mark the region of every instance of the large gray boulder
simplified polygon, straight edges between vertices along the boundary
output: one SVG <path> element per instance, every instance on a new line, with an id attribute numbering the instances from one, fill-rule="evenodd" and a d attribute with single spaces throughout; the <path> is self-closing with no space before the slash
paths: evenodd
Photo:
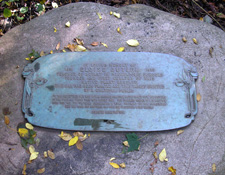
<path id="1" fill-rule="evenodd" d="M 197 91 L 201 94 L 202 98 L 198 105 L 198 113 L 194 122 L 184 129 L 184 133 L 177 136 L 177 130 L 160 132 L 151 132 L 141 140 L 141 150 L 121 155 L 122 143 L 125 139 L 125 133 L 92 132 L 91 137 L 84 142 L 84 148 L 81 152 L 74 147 L 68 147 L 68 143 L 58 138 L 59 130 L 55 130 L 35 127 L 41 144 L 35 148 L 40 153 L 39 157 L 27 166 L 27 174 L 36 174 L 37 169 L 46 167 L 45 174 L 80 174 L 91 175 L 95 174 L 136 175 L 151 174 L 150 163 L 154 161 L 153 152 L 160 153 L 164 147 L 167 152 L 168 162 L 158 162 L 155 166 L 154 175 L 169 174 L 168 167 L 172 166 L 177 170 L 177 174 L 188 175 L 203 175 L 212 173 L 212 164 L 215 163 L 217 167 L 215 174 L 225 174 L 225 75 L 225 33 L 219 28 L 200 21 L 181 18 L 144 5 L 132 5 L 120 8 L 111 7 L 94 3 L 75 3 L 58 8 L 13 29 L 3 36 L 0 41 L 0 110 L 8 106 L 10 110 L 10 126 L 15 129 L 18 123 L 24 121 L 23 115 L 21 111 L 21 105 L 24 81 L 21 75 L 23 68 L 29 63 L 25 59 L 32 49 L 48 53 L 56 48 L 57 42 L 61 43 L 60 50 L 69 43 L 73 43 L 73 38 L 78 37 L 83 39 L 86 46 L 92 51 L 116 51 L 120 47 L 124 46 L 127 52 L 157 52 L 175 55 L 183 58 L 196 67 L 199 73 L 199 78 L 196 83 Z M 0 174 L 21 174 L 23 166 L 29 159 L 29 154 L 21 147 L 19 135 L 4 125 L 4 116 L 1 112 L 0 145 Z M 117 157 L 116 163 L 126 162 L 126 169 L 113 169 L 109 164 L 110 157 Z M 52 148 L 56 156 L 55 160 L 43 158 L 43 152 Z M 127 39 L 137 39 L 141 44 L 137 47 L 131 47 L 126 44 Z M 108 48 L 102 45 L 95 47 L 89 45 L 94 41 L 106 43 Z M 110 11 L 117 12 L 121 15 L 120 19 L 110 15 Z M 68 20 L 71 24 L 70 29 L 64 26 Z M 196 38 L 199 44 L 194 44 L 191 38 Z M 122 35 L 116 31 L 117 27 L 121 28 Z M 188 38 L 186 43 L 182 42 L 182 37 Z M 102 15 L 102 20 L 98 18 L 97 11 Z M 140 138 L 147 133 L 137 133 Z M 212 57 L 208 52 L 213 47 Z M 158 140 L 159 144 L 156 148 L 154 144 Z M 200 81 L 205 75 L 205 82 Z M 58 28 L 56 33 L 53 27 Z"/>

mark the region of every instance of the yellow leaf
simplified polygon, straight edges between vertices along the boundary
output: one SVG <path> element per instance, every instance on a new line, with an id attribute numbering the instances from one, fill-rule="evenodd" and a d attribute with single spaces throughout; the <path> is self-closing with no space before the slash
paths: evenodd
<path id="1" fill-rule="evenodd" d="M 40 168 L 42 169 L 38 169 L 37 172 L 39 174 L 41 174 L 45 172 L 45 168 Z"/>
<path id="2" fill-rule="evenodd" d="M 90 133 L 88 133 L 88 137 L 90 137 Z"/>
<path id="3" fill-rule="evenodd" d="M 120 18 L 120 14 L 115 12 L 113 12 L 113 14 L 116 18 Z"/>
<path id="4" fill-rule="evenodd" d="M 29 137 L 29 133 L 27 129 L 25 128 L 20 128 L 19 127 L 18 132 L 21 137 Z"/>
<path id="5" fill-rule="evenodd" d="M 172 166 L 167 169 L 174 174 L 171 175 L 176 175 L 176 169 L 172 168 L 174 167 Z"/>
<path id="6" fill-rule="evenodd" d="M 214 162 L 212 165 L 212 171 L 215 172 L 216 170 L 216 164 Z"/>
<path id="7" fill-rule="evenodd" d="M 126 167 L 125 163 L 122 163 L 118 165 L 122 168 L 125 168 Z"/>
<path id="8" fill-rule="evenodd" d="M 58 136 L 64 140 L 64 141 L 68 141 L 72 139 L 72 136 L 68 133 L 66 133 L 62 131 L 61 133 L 62 134 Z"/>
<path id="9" fill-rule="evenodd" d="M 38 156 L 39 152 L 35 152 L 31 153 L 29 160 L 31 161 L 32 160 L 36 159 Z"/>
<path id="10" fill-rule="evenodd" d="M 70 27 L 70 21 L 69 21 L 65 23 L 66 28 L 67 27 Z"/>
<path id="11" fill-rule="evenodd" d="M 83 149 L 83 145 L 81 141 L 79 139 L 76 144 L 77 149 L 82 150 Z"/>
<path id="12" fill-rule="evenodd" d="M 192 39 L 195 44 L 199 44 L 198 43 L 196 38 L 194 38 Z"/>
<path id="13" fill-rule="evenodd" d="M 63 49 L 62 51 L 65 53 L 67 51 Z"/>
<path id="14" fill-rule="evenodd" d="M 60 41 L 56 46 L 56 50 L 58 50 L 60 47 Z"/>
<path id="15" fill-rule="evenodd" d="M 200 21 L 204 21 L 203 17 L 200 17 L 199 19 Z"/>
<path id="16" fill-rule="evenodd" d="M 84 45 L 84 41 L 82 39 L 76 38 L 73 40 L 76 41 L 77 44 L 80 45 Z"/>
<path id="17" fill-rule="evenodd" d="M 126 49 L 124 47 L 120 47 L 117 51 L 118 52 L 122 52 Z"/>
<path id="18" fill-rule="evenodd" d="M 177 135 L 179 135 L 183 133 L 185 131 L 183 130 L 178 130 L 177 133 Z"/>
<path id="19" fill-rule="evenodd" d="M 35 149 L 33 145 L 30 145 L 29 147 L 29 151 L 31 154 L 35 152 Z"/>
<path id="20" fill-rule="evenodd" d="M 23 168 L 22 175 L 26 175 L 27 174 L 26 171 L 26 164 L 24 164 Z"/>
<path id="21" fill-rule="evenodd" d="M 165 161 L 168 162 L 168 158 L 165 158 Z"/>
<path id="22" fill-rule="evenodd" d="M 118 169 L 121 167 L 117 164 L 112 162 L 109 162 L 109 163 L 113 168 Z"/>
<path id="23" fill-rule="evenodd" d="M 134 47 L 139 45 L 139 42 L 138 41 L 134 39 L 129 39 L 131 40 L 126 41 L 129 46 L 133 46 Z"/>
<path id="24" fill-rule="evenodd" d="M 100 20 L 102 19 L 102 17 L 100 13 L 98 11 L 97 14 Z"/>
<path id="25" fill-rule="evenodd" d="M 75 50 L 77 52 L 82 52 L 87 50 L 84 46 L 80 45 L 76 45 Z"/>
<path id="26" fill-rule="evenodd" d="M 101 42 L 101 44 L 107 48 L 108 48 L 107 44 Z"/>
<path id="27" fill-rule="evenodd" d="M 27 129 L 33 130 L 34 128 L 30 123 L 26 123 L 25 125 Z"/>
<path id="28" fill-rule="evenodd" d="M 57 32 L 57 30 L 54 26 L 54 32 Z"/>
<path id="29" fill-rule="evenodd" d="M 124 141 L 123 144 L 124 146 L 129 147 L 129 145 L 128 141 Z"/>
<path id="30" fill-rule="evenodd" d="M 76 136 L 70 140 L 68 145 L 71 146 L 75 145 L 76 144 L 78 140 L 78 136 Z"/>
<path id="31" fill-rule="evenodd" d="M 110 159 L 110 162 L 116 159 L 117 158 L 113 157 Z"/>
<path id="32" fill-rule="evenodd" d="M 54 8 L 58 8 L 58 4 L 54 2 L 52 2 L 52 7 Z"/>
<path id="33" fill-rule="evenodd" d="M 53 54 L 53 51 L 51 49 L 50 54 Z"/>
<path id="34" fill-rule="evenodd" d="M 91 26 L 89 25 L 91 24 L 87 24 L 87 27 Z"/>
<path id="35" fill-rule="evenodd" d="M 25 58 L 25 60 L 29 61 L 31 59 L 29 58 Z"/>
<path id="36" fill-rule="evenodd" d="M 153 155 L 156 160 L 158 157 L 156 152 L 154 152 Z"/>
<path id="37" fill-rule="evenodd" d="M 201 99 L 201 95 L 198 93 L 196 97 L 197 101 L 199 102 Z"/>
<path id="38" fill-rule="evenodd" d="M 110 15 L 114 14 L 112 13 L 114 12 L 110 11 Z"/>
<path id="39" fill-rule="evenodd" d="M 47 152 L 48 151 L 44 151 L 44 157 L 47 158 L 48 157 Z"/>
<path id="40" fill-rule="evenodd" d="M 182 41 L 186 43 L 187 41 L 186 37 L 184 37 L 183 36 Z"/>
<path id="41" fill-rule="evenodd" d="M 159 155 L 159 159 L 161 162 L 165 161 L 167 154 L 166 156 L 166 152 L 165 148 L 164 148 Z"/>
<path id="42" fill-rule="evenodd" d="M 41 51 L 40 54 L 40 56 L 45 56 L 45 55 L 44 51 Z"/>
<path id="43" fill-rule="evenodd" d="M 8 125 L 9 125 L 10 121 L 9 117 L 7 116 L 5 116 L 4 119 L 5 124 Z"/>
<path id="44" fill-rule="evenodd" d="M 49 150 L 47 151 L 49 158 L 54 159 L 55 159 L 55 154 L 51 151 Z"/>
<path id="45" fill-rule="evenodd" d="M 122 34 L 120 28 L 118 26 L 117 31 L 118 33 Z"/>

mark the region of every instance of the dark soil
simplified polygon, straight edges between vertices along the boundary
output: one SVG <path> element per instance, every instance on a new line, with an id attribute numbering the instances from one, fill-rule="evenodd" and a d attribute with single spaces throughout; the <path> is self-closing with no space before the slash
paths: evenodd
<path id="1" fill-rule="evenodd" d="M 24 23 L 47 12 L 53 8 L 51 3 L 56 2 L 59 7 L 70 3 L 79 2 L 92 2 L 99 3 L 111 6 L 120 7 L 132 4 L 143 4 L 154 7 L 161 10 L 168 12 L 181 17 L 202 20 L 207 22 L 207 21 L 220 28 L 225 31 L 225 0 L 54 0 L 56 1 L 50 0 L 30 0 L 32 1 L 24 0 L 0 0 L 1 3 L 0 8 L 0 36 L 4 35 L 8 31 L 12 28 L 16 26 Z M 12 11 L 14 15 L 8 18 L 3 17 L 3 12 L 6 7 Z M 37 5 L 37 3 L 45 5 L 45 12 L 41 11 Z M 28 11 L 25 13 L 21 13 L 20 10 L 21 7 L 28 7 Z M 4 3 L 9 2 L 14 1 L 9 4 Z M 18 17 L 23 19 L 18 20 Z"/>

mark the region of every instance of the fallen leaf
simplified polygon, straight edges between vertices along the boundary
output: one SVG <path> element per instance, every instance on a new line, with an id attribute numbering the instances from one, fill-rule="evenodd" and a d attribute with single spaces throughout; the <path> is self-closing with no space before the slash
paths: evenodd
<path id="1" fill-rule="evenodd" d="M 159 155 L 159 159 L 161 162 L 165 161 L 167 154 L 166 156 L 166 152 L 165 148 L 164 148 Z"/>
<path id="2" fill-rule="evenodd" d="M 94 46 L 98 46 L 99 43 L 97 42 L 92 42 L 91 45 Z"/>
<path id="3" fill-rule="evenodd" d="M 42 169 L 38 169 L 37 172 L 39 174 L 41 174 L 45 172 L 45 168 L 40 168 Z"/>
<path id="4" fill-rule="evenodd" d="M 98 11 L 97 14 L 100 20 L 102 19 L 102 17 L 100 13 Z"/>
<path id="5" fill-rule="evenodd" d="M 217 14 L 216 15 L 216 16 L 222 19 L 225 19 L 225 15 L 223 13 L 219 13 Z"/>
<path id="6" fill-rule="evenodd" d="M 200 17 L 199 19 L 200 21 L 204 21 L 203 17 Z"/>
<path id="7" fill-rule="evenodd" d="M 109 163 L 113 168 L 118 169 L 121 167 L 117 164 L 112 162 L 109 162 Z"/>
<path id="8" fill-rule="evenodd" d="M 154 144 L 155 148 L 157 145 L 158 147 L 159 141 L 156 141 Z"/>
<path id="9" fill-rule="evenodd" d="M 129 145 L 128 152 L 130 152 L 136 150 L 138 151 L 139 150 L 140 142 L 138 139 L 138 136 L 134 133 L 130 133 L 132 134 L 126 134 L 127 140 Z"/>
<path id="10" fill-rule="evenodd" d="M 209 50 L 209 54 L 211 57 L 212 59 L 213 55 L 212 55 L 214 48 L 212 46 Z"/>
<path id="11" fill-rule="evenodd" d="M 199 102 L 201 99 L 201 95 L 198 93 L 196 97 L 197 101 Z"/>
<path id="12" fill-rule="evenodd" d="M 58 50 L 60 47 L 60 41 L 56 46 L 56 50 Z"/>
<path id="13" fill-rule="evenodd" d="M 131 39 L 126 41 L 129 46 L 133 46 L 134 47 L 139 45 L 139 42 L 138 41 L 134 39 Z"/>
<path id="14" fill-rule="evenodd" d="M 18 132 L 21 138 L 22 136 L 24 138 L 25 137 L 29 137 L 29 131 L 25 128 L 20 128 L 19 127 Z"/>
<path id="15" fill-rule="evenodd" d="M 10 107 L 6 107 L 2 109 L 3 116 L 4 115 L 10 115 L 11 113 L 11 112 L 9 108 Z M 15 67 L 18 68 L 19 68 L 19 66 Z"/>
<path id="16" fill-rule="evenodd" d="M 38 145 L 39 147 L 40 140 L 38 137 L 35 141 L 37 147 Z"/>
<path id="17" fill-rule="evenodd" d="M 87 27 L 91 26 L 89 25 L 91 24 L 87 24 Z"/>
<path id="18" fill-rule="evenodd" d="M 8 125 L 9 125 L 10 121 L 9 117 L 7 116 L 5 116 L 4 119 L 5 124 Z"/>
<path id="19" fill-rule="evenodd" d="M 183 133 L 185 131 L 183 130 L 178 130 L 177 133 L 177 135 L 179 135 Z"/>
<path id="20" fill-rule="evenodd" d="M 53 54 L 53 51 L 51 49 L 50 54 Z"/>
<path id="21" fill-rule="evenodd" d="M 74 38 L 74 41 L 79 45 L 84 45 L 84 44 L 83 40 L 78 38 Z"/>
<path id="22" fill-rule="evenodd" d="M 32 146 L 34 145 L 30 145 L 29 148 L 29 150 L 31 154 L 29 160 L 31 161 L 37 158 L 39 153 L 40 152 L 36 152 L 34 147 Z"/>
<path id="23" fill-rule="evenodd" d="M 22 172 L 22 175 L 26 175 L 27 174 L 26 171 L 26 164 L 24 164 Z"/>
<path id="24" fill-rule="evenodd" d="M 195 44 L 199 44 L 198 43 L 196 38 L 194 38 L 192 39 Z"/>
<path id="25" fill-rule="evenodd" d="M 44 151 L 44 157 L 47 158 L 48 157 L 47 152 L 48 151 Z"/>
<path id="26" fill-rule="evenodd" d="M 156 160 L 158 157 L 156 152 L 154 152 L 153 155 Z"/>
<path id="27" fill-rule="evenodd" d="M 165 158 L 165 161 L 168 162 L 168 158 Z"/>
<path id="28" fill-rule="evenodd" d="M 65 53 L 67 51 L 63 49 L 62 51 Z"/>
<path id="29" fill-rule="evenodd" d="M 74 52 L 76 47 L 76 45 L 74 44 L 70 44 L 70 43 L 65 47 L 67 48 L 71 51 Z"/>
<path id="30" fill-rule="evenodd" d="M 82 150 L 83 149 L 83 145 L 81 141 L 79 139 L 76 144 L 77 149 Z"/>
<path id="31" fill-rule="evenodd" d="M 57 32 L 57 30 L 54 26 L 54 32 Z"/>
<path id="32" fill-rule="evenodd" d="M 151 167 L 150 169 L 151 173 L 154 173 L 154 167 Z"/>
<path id="33" fill-rule="evenodd" d="M 110 162 L 116 159 L 117 158 L 113 157 L 110 159 Z"/>
<path id="34" fill-rule="evenodd" d="M 122 163 L 118 165 L 122 168 L 125 168 L 126 167 L 125 163 Z"/>
<path id="35" fill-rule="evenodd" d="M 29 61 L 31 59 L 29 58 L 25 58 L 25 60 Z"/>
<path id="36" fill-rule="evenodd" d="M 30 123 L 26 123 L 25 125 L 27 129 L 33 130 L 34 128 Z"/>
<path id="37" fill-rule="evenodd" d="M 88 135 L 89 138 L 91 136 L 89 132 Z"/>
<path id="38" fill-rule="evenodd" d="M 171 172 L 172 172 L 172 175 L 176 175 L 176 169 L 172 168 L 174 167 L 172 166 L 167 169 Z"/>
<path id="39" fill-rule="evenodd" d="M 50 158 L 54 160 L 55 159 L 55 155 L 52 151 L 48 150 L 47 152 L 49 157 Z"/>
<path id="40" fill-rule="evenodd" d="M 108 48 L 107 44 L 101 42 L 101 44 L 107 48 Z"/>
<path id="41" fill-rule="evenodd" d="M 43 56 L 45 56 L 45 55 L 44 51 L 41 51 L 40 54 L 41 58 Z"/>
<path id="42" fill-rule="evenodd" d="M 120 14 L 115 12 L 113 12 L 113 14 L 116 18 L 120 18 Z"/>
<path id="43" fill-rule="evenodd" d="M 114 12 L 110 11 L 110 15 L 114 14 L 112 13 Z"/>
<path id="44" fill-rule="evenodd" d="M 70 26 L 70 21 L 69 21 L 65 23 L 65 26 L 69 28 Z"/>
<path id="45" fill-rule="evenodd" d="M 212 171 L 215 172 L 216 170 L 216 164 L 214 162 L 212 165 Z"/>
<path id="46" fill-rule="evenodd" d="M 186 37 L 184 37 L 183 36 L 182 41 L 186 43 L 187 41 Z"/>
<path id="47" fill-rule="evenodd" d="M 119 34 L 122 34 L 120 28 L 118 26 L 117 31 Z"/>
<path id="48" fill-rule="evenodd" d="M 70 140 L 68 144 L 70 146 L 72 146 L 76 144 L 78 140 L 78 136 L 76 136 Z"/>
<path id="49" fill-rule="evenodd" d="M 125 47 L 121 47 L 116 51 L 119 52 L 123 52 L 125 49 Z"/>
<path id="50" fill-rule="evenodd" d="M 124 146 L 129 147 L 129 145 L 128 141 L 124 141 L 123 144 Z"/>
<path id="51" fill-rule="evenodd" d="M 61 134 L 59 135 L 58 136 L 65 141 L 68 141 L 72 139 L 72 136 L 68 133 L 64 133 L 66 132 L 61 131 Z"/>
<path id="52" fill-rule="evenodd" d="M 87 50 L 84 46 L 80 45 L 76 45 L 75 50 L 77 52 L 83 52 Z"/>
<path id="53" fill-rule="evenodd" d="M 203 76 L 202 81 L 203 82 L 205 82 L 205 76 Z"/>
<path id="54" fill-rule="evenodd" d="M 52 7 L 54 8 L 58 8 L 58 4 L 56 2 L 52 2 Z"/>

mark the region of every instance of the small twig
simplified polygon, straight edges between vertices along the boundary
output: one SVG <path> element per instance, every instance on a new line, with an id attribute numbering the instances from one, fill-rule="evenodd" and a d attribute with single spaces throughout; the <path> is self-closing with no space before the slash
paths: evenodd
<path id="1" fill-rule="evenodd" d="M 191 1 L 193 2 L 202 10 L 216 22 L 225 33 L 225 30 L 219 22 L 211 15 L 203 8 L 194 0 Z"/>
<path id="2" fill-rule="evenodd" d="M 8 128 L 17 133 L 17 131 L 9 126 L 7 125 Z"/>
<path id="3" fill-rule="evenodd" d="M 147 134 L 142 137 L 137 140 L 140 140 L 144 138 L 150 134 Z"/>

